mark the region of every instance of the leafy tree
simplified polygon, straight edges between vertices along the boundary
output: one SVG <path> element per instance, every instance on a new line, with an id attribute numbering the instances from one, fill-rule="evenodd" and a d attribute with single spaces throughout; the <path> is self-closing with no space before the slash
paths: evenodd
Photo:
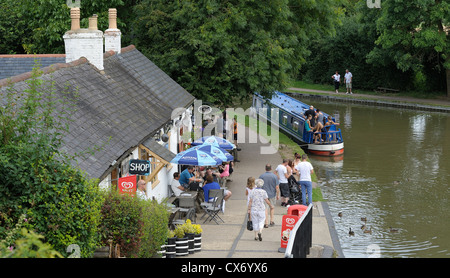
<path id="1" fill-rule="evenodd" d="M 368 9 L 365 1 L 349 1 L 342 7 L 345 12 L 345 16 L 342 20 L 342 25 L 336 27 L 336 33 L 328 36 L 319 37 L 310 43 L 311 55 L 308 57 L 307 62 L 300 72 L 302 79 L 311 81 L 315 83 L 332 84 L 331 77 L 337 69 L 343 77 L 345 69 L 349 69 L 353 75 L 353 88 L 372 90 L 379 86 L 397 88 L 407 88 L 411 81 L 411 71 L 403 72 L 398 70 L 394 61 L 386 55 L 372 64 L 367 62 L 367 56 L 375 47 L 375 41 L 378 36 L 375 22 L 380 15 L 381 10 L 377 9 Z"/>
<path id="2" fill-rule="evenodd" d="M 377 21 L 377 28 L 379 35 L 376 41 L 377 46 L 368 57 L 371 62 L 379 61 L 384 56 L 389 56 L 394 60 L 398 68 L 403 71 L 411 70 L 413 73 L 416 87 L 427 89 L 434 88 L 443 90 L 446 86 L 448 96 L 450 96 L 450 39 L 449 35 L 450 17 L 450 5 L 448 1 L 438 0 L 384 0 L 382 6 L 381 15 Z"/>
<path id="3" fill-rule="evenodd" d="M 182 1 L 143 0 L 135 6 L 134 37 L 133 43 L 148 57 L 186 89 L 200 99 L 225 107 L 231 104 L 233 98 L 245 99 L 256 90 L 266 95 L 273 91 L 285 88 L 304 62 L 308 52 L 307 43 L 311 38 L 332 32 L 336 20 L 335 0 L 321 0 L 317 1 L 295 0 L 260 1 L 248 0 L 223 0 Z"/>
<path id="4" fill-rule="evenodd" d="M 65 0 L 23 0 L 19 1 L 7 0 L 2 0 L 0 6 L 0 32 L 2 35 L 2 41 L 0 41 L 0 53 L 27 53 L 31 54 L 35 53 L 39 54 L 64 53 L 64 44 L 63 37 L 64 33 L 70 29 L 70 9 L 67 5 Z M 132 16 L 131 14 L 132 8 L 138 0 L 83 0 L 81 3 L 81 28 L 88 28 L 88 18 L 94 14 L 98 14 L 98 24 L 99 30 L 106 30 L 108 27 L 108 8 L 117 8 L 118 12 L 118 28 L 122 30 L 123 34 L 123 42 L 127 44 L 130 40 L 128 35 L 128 31 L 131 26 L 127 23 Z"/>

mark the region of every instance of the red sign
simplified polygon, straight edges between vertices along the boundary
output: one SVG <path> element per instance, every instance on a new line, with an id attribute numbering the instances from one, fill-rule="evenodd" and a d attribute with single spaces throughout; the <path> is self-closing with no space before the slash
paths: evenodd
<path id="1" fill-rule="evenodd" d="M 137 176 L 135 175 L 131 176 L 130 176 L 119 178 L 118 181 L 118 187 L 119 193 L 124 194 L 129 194 L 133 196 L 137 193 L 136 192 L 137 186 L 136 187 L 137 181 Z"/>
<path id="2" fill-rule="evenodd" d="M 287 246 L 289 239 L 290 233 L 293 229 L 298 221 L 304 213 L 308 207 L 307 206 L 299 205 L 293 205 L 288 208 L 288 210 L 287 215 L 283 215 L 282 221 L 281 240 L 281 248 L 287 248 Z"/>

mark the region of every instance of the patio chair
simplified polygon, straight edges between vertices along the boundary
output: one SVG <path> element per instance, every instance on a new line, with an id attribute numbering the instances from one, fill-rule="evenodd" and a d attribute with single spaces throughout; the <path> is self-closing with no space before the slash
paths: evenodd
<path id="1" fill-rule="evenodd" d="M 225 223 L 221 217 L 217 214 L 222 210 L 222 204 L 224 201 L 224 189 L 213 189 L 209 190 L 209 197 L 214 200 L 210 202 L 203 202 L 201 205 L 205 212 L 205 213 L 201 218 L 201 219 L 206 215 L 208 215 L 204 222 L 202 223 L 206 223 L 209 219 L 209 223 L 212 219 L 213 220 L 218 224 L 219 224 L 219 220 L 223 223 Z"/>

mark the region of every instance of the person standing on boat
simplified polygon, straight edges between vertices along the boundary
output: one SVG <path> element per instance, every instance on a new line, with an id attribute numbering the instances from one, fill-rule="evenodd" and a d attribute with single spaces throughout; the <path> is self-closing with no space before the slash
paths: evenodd
<path id="1" fill-rule="evenodd" d="M 344 83 L 346 84 L 346 88 L 347 90 L 346 94 L 352 94 L 352 74 L 347 68 L 346 70 L 346 74 L 344 76 Z"/>
<path id="2" fill-rule="evenodd" d="M 339 90 L 340 82 L 340 76 L 337 70 L 334 75 L 331 78 L 333 79 L 335 88 L 335 92 L 338 93 L 339 93 L 338 90 Z"/>

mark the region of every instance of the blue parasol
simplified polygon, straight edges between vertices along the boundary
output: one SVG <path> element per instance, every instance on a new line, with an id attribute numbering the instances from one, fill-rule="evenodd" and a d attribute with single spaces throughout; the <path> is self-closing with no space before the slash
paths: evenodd
<path id="1" fill-rule="evenodd" d="M 206 136 L 208 137 L 203 137 L 198 139 L 191 143 L 192 146 L 207 145 L 212 145 L 226 150 L 230 150 L 236 148 L 234 144 L 227 140 L 223 138 L 215 136 Z"/>
<path id="2" fill-rule="evenodd" d="M 191 148 L 211 153 L 216 156 L 220 159 L 224 161 L 233 161 L 234 159 L 234 157 L 224 149 L 212 145 L 207 145 L 205 144 L 197 146 Z"/>
<path id="3" fill-rule="evenodd" d="M 171 163 L 174 163 L 184 165 L 205 166 L 209 166 L 218 165 L 222 164 L 222 160 L 216 156 L 214 154 L 195 149 L 192 148 L 185 151 L 178 153 L 171 161 Z"/>

